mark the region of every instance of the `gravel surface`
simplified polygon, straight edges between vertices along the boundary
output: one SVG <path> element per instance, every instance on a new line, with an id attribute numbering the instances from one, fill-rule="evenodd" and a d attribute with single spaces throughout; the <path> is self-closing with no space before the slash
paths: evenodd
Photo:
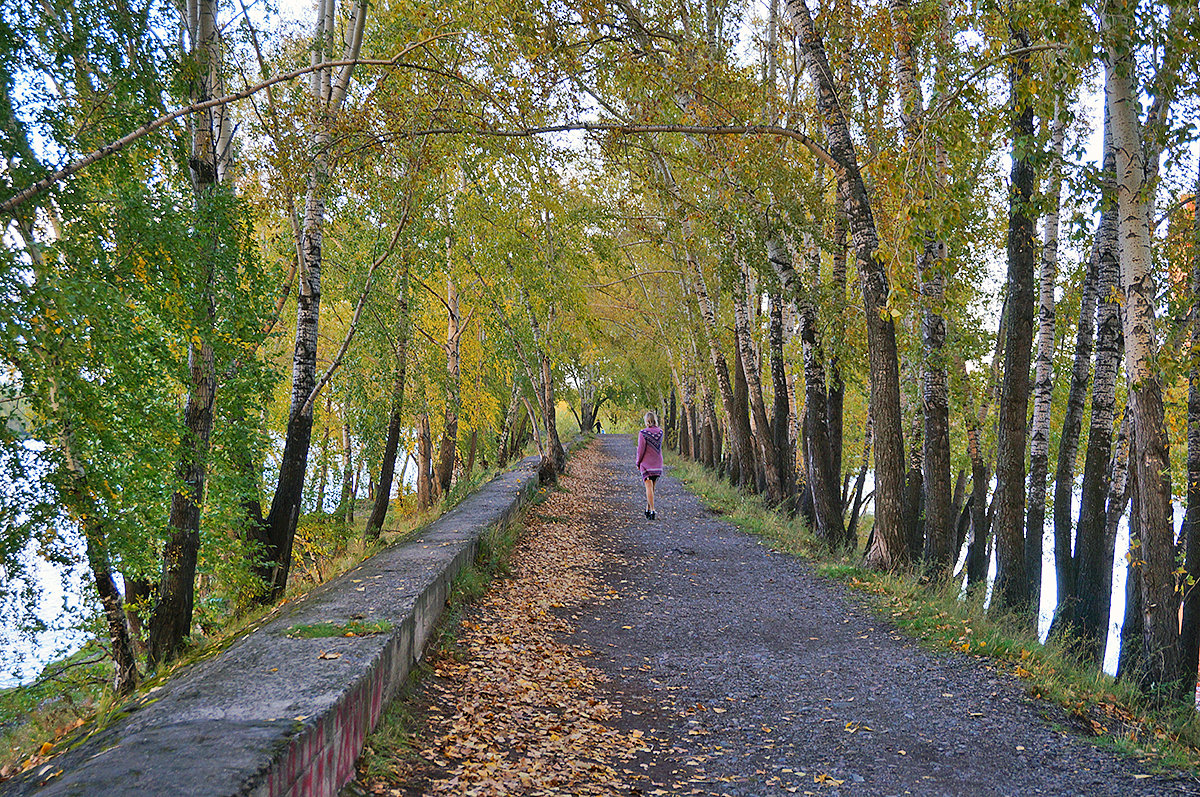
<path id="1" fill-rule="evenodd" d="M 574 642 L 595 652 L 587 661 L 608 675 L 608 698 L 622 709 L 621 727 L 646 731 L 654 750 L 632 763 L 638 790 L 649 794 L 992 795 L 1151 795 L 1200 794 L 1195 779 L 1146 775 L 1136 761 L 1118 756 L 1056 726 L 1057 708 L 1029 698 L 1016 677 L 971 656 L 928 653 L 866 608 L 863 599 L 838 584 L 817 577 L 806 562 L 770 550 L 710 513 L 669 474 L 657 483 L 657 520 L 647 521 L 631 435 L 602 435 L 593 443 L 612 476 L 595 485 L 595 543 L 602 560 L 601 575 L 621 597 L 573 610 Z"/>

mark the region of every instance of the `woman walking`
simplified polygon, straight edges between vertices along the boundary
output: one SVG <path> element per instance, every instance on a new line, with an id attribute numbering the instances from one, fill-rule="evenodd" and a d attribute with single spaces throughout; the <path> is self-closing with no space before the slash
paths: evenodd
<path id="1" fill-rule="evenodd" d="M 642 476 L 645 488 L 647 505 L 644 516 L 648 519 L 655 519 L 654 489 L 657 479 L 662 475 L 663 469 L 662 449 L 663 431 L 659 428 L 656 413 L 649 411 L 643 416 L 646 427 L 639 431 L 636 464 Z"/>

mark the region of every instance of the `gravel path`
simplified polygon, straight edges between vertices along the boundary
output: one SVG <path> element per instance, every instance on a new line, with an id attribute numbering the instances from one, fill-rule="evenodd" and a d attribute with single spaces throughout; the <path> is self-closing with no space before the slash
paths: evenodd
<path id="1" fill-rule="evenodd" d="M 592 485 L 600 516 L 593 525 L 604 579 L 621 597 L 573 610 L 574 642 L 595 652 L 588 662 L 608 675 L 609 699 L 622 709 L 621 727 L 642 730 L 656 743 L 629 767 L 643 793 L 758 795 L 1149 795 L 1200 794 L 1195 780 L 1146 776 L 1135 761 L 1116 756 L 1047 722 L 1055 708 L 1029 698 L 1016 678 L 970 656 L 928 653 L 865 608 L 861 599 L 839 585 L 816 577 L 805 562 L 770 550 L 711 514 L 669 474 L 658 482 L 656 521 L 644 520 L 642 488 L 633 465 L 634 441 L 629 435 L 602 435 L 594 445 L 611 476 Z"/>

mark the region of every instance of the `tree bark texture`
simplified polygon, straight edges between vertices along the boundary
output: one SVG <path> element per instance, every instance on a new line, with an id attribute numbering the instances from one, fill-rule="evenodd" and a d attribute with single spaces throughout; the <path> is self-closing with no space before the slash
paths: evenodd
<path id="1" fill-rule="evenodd" d="M 431 507 L 434 499 L 432 481 L 432 443 L 429 416 L 427 412 L 421 412 L 417 418 L 417 503 L 418 511 L 425 511 Z"/>
<path id="2" fill-rule="evenodd" d="M 1034 139 L 1033 109 L 1028 97 L 1030 58 L 1027 54 L 1014 57 L 1010 71 L 1013 146 L 1007 250 L 1008 254 L 1008 274 L 1006 291 L 1007 329 L 1004 343 L 1002 392 L 999 407 L 995 533 L 997 557 L 997 572 L 992 604 L 994 610 L 1014 609 L 1023 612 L 1031 612 L 1029 584 L 1026 570 L 1024 524 L 1025 476 L 1025 454 L 1029 392 L 1029 374 L 1033 331 L 1035 248 L 1031 202 L 1036 180 L 1031 149 Z M 1014 45 L 1028 47 L 1027 35 L 1013 30 Z"/>
<path id="3" fill-rule="evenodd" d="M 339 522 L 346 524 L 353 523 L 354 518 L 353 497 L 353 485 L 354 469 L 352 440 L 349 419 L 349 404 L 343 403 L 343 417 L 341 427 L 341 438 L 343 453 L 341 491 L 338 507 L 337 515 Z"/>
<path id="4" fill-rule="evenodd" d="M 1144 655 L 1144 625 L 1142 575 L 1145 563 L 1142 558 L 1142 546 L 1139 514 L 1131 509 L 1128 526 L 1130 538 L 1126 580 L 1125 611 L 1121 631 L 1117 675 L 1118 680 L 1141 680 L 1145 664 Z M 1135 508 L 1139 502 L 1138 468 L 1131 466 L 1128 473 L 1130 506 Z M 1129 431 L 1131 437 L 1136 437 L 1136 429 L 1132 425 Z M 1130 439 L 1131 456 L 1134 449 L 1134 440 Z"/>
<path id="5" fill-rule="evenodd" d="M 904 457 L 901 427 L 899 375 L 895 328 L 888 306 L 889 287 L 886 271 L 878 253 L 879 241 L 866 188 L 862 178 L 852 137 L 839 101 L 823 43 L 815 28 L 806 0 L 787 0 L 787 6 L 807 68 L 817 87 L 817 105 L 826 134 L 828 151 L 839 167 L 840 192 L 850 225 L 863 296 L 867 337 L 876 470 L 875 532 L 871 549 L 867 552 L 866 561 L 873 568 L 892 569 L 905 563 L 905 548 L 901 526 L 901 505 L 904 477 Z"/>
<path id="6" fill-rule="evenodd" d="M 157 600 L 149 623 L 148 660 L 151 666 L 174 657 L 189 634 L 193 612 L 195 571 L 200 547 L 199 529 L 206 481 L 216 387 L 215 369 L 210 338 L 216 318 L 213 284 L 219 233 L 215 228 L 199 233 L 212 241 L 207 263 L 197 264 L 204 274 L 196 316 L 200 327 L 189 337 L 188 360 L 189 385 L 183 413 L 183 428 L 175 474 L 178 486 L 172 496 L 168 524 L 171 530 L 165 545 Z M 217 5 L 213 0 L 198 0 L 186 26 L 195 68 L 188 98 L 195 104 L 211 99 L 219 68 Z M 199 209 L 211 202 L 217 189 L 221 163 L 228 154 L 220 151 L 221 140 L 216 116 L 211 110 L 189 116 L 191 147 L 189 164 L 196 205 Z"/>
<path id="7" fill-rule="evenodd" d="M 1074 470 L 1091 374 L 1091 361 L 1094 343 L 1095 318 L 1099 293 L 1098 284 L 1101 237 L 1098 230 L 1090 261 L 1081 290 L 1081 302 L 1074 354 L 1074 360 L 1057 456 L 1053 504 L 1054 553 L 1059 601 L 1058 613 L 1070 617 L 1069 598 L 1075 594 L 1075 564 L 1072 549 Z"/>
<path id="8" fill-rule="evenodd" d="M 375 500 L 364 530 L 364 536 L 370 539 L 379 539 L 389 506 L 403 417 L 403 400 L 405 387 L 407 356 L 407 328 L 408 304 L 406 288 L 401 288 L 399 303 L 401 321 L 399 325 L 396 353 L 396 372 L 390 399 L 390 411 Z"/>
<path id="9" fill-rule="evenodd" d="M 462 331 L 460 320 L 458 294 L 452 278 L 448 273 L 446 296 L 447 322 L 447 340 L 445 345 L 446 365 L 445 402 L 443 432 L 440 442 L 435 473 L 435 489 L 440 496 L 448 494 L 452 483 L 457 445 L 458 421 L 461 398 L 460 342 Z"/>
<path id="10" fill-rule="evenodd" d="M 1111 573 L 1111 562 L 1105 562 L 1106 499 L 1108 495 L 1116 389 L 1121 358 L 1121 308 L 1114 294 L 1119 282 L 1118 246 L 1115 207 L 1102 213 L 1098 235 L 1098 267 L 1095 360 L 1090 419 L 1072 564 L 1066 579 L 1070 592 L 1064 591 L 1064 616 L 1076 626 L 1076 633 L 1084 637 L 1084 647 L 1104 643 L 1096 638 L 1107 628 L 1107 613 L 1100 617 L 1098 608 L 1104 599 L 1098 594 L 1110 591 L 1112 583 L 1101 583 L 1104 573 Z"/>
<path id="11" fill-rule="evenodd" d="M 322 236 L 325 207 L 324 193 L 329 176 L 328 151 L 332 141 L 331 129 L 346 95 L 353 68 L 350 63 L 341 67 L 335 77 L 330 66 L 312 72 L 311 91 L 313 104 L 312 165 L 309 172 L 304 217 L 299 248 L 301 263 L 297 301 L 297 319 L 292 371 L 292 396 L 278 482 L 266 521 L 268 563 L 260 572 L 269 587 L 263 599 L 275 602 L 283 595 L 290 570 L 294 537 L 300 513 L 312 431 L 313 415 L 309 399 L 315 385 L 321 291 L 322 253 Z M 320 0 L 312 59 L 314 67 L 327 61 L 335 30 L 334 0 Z M 348 29 L 342 61 L 354 62 L 360 52 L 368 5 L 367 0 L 356 0 Z"/>
<path id="12" fill-rule="evenodd" d="M 1055 292 L 1058 270 L 1059 200 L 1061 180 L 1061 163 L 1064 146 L 1064 127 L 1057 115 L 1058 106 L 1056 102 L 1056 114 L 1051 123 L 1051 173 L 1045 193 L 1047 207 L 1043 227 L 1037 319 L 1037 344 L 1033 400 L 1034 404 L 1030 435 L 1030 469 L 1027 501 L 1026 544 L 1026 565 L 1033 605 L 1039 606 L 1041 584 L 1050 437 L 1050 416 L 1053 387 L 1053 358 L 1055 347 Z"/>
<path id="13" fill-rule="evenodd" d="M 1192 312 L 1189 354 L 1189 383 L 1187 413 L 1187 502 L 1184 529 L 1185 568 L 1186 574 L 1182 587 L 1184 596 L 1181 632 L 1181 668 L 1186 673 L 1195 673 L 1200 665 L 1200 174 L 1199 172 L 1193 201 L 1194 209 L 1192 245 L 1192 272 L 1191 276 Z"/>
<path id="14" fill-rule="evenodd" d="M 1104 529 L 1098 538 L 1087 543 L 1090 547 L 1082 549 L 1080 553 L 1078 586 L 1073 609 L 1074 628 L 1080 657 L 1102 665 L 1108 633 L 1116 537 L 1120 520 L 1128 499 L 1128 438 L 1129 416 L 1125 413 L 1107 471 L 1108 495 L 1103 519 Z"/>
<path id="15" fill-rule="evenodd" d="M 510 402 L 505 417 L 504 423 L 501 430 L 497 457 L 498 467 L 502 468 L 506 467 L 515 450 L 517 427 L 518 412 L 520 405 L 520 380 L 514 376 L 510 390 Z"/>
<path id="16" fill-rule="evenodd" d="M 790 516 L 795 510 L 795 461 L 794 450 L 790 435 L 791 423 L 791 408 L 786 373 L 783 346 L 783 330 L 782 297 L 776 293 L 771 293 L 769 307 L 770 319 L 769 332 L 770 358 L 773 392 L 772 435 L 783 496 L 784 507 Z"/>
<path id="17" fill-rule="evenodd" d="M 1132 457 L 1137 474 L 1138 498 L 1133 510 L 1139 518 L 1142 548 L 1142 590 L 1144 658 L 1143 686 L 1154 687 L 1190 682 L 1194 688 L 1196 673 L 1184 674 L 1179 647 L 1178 606 L 1174 580 L 1174 542 L 1168 450 L 1160 376 L 1154 361 L 1157 351 L 1155 324 L 1155 300 L 1147 203 L 1153 204 L 1153 192 L 1147 182 L 1148 165 L 1139 128 L 1139 98 L 1133 80 L 1132 29 L 1135 9 L 1125 0 L 1115 0 L 1105 11 L 1104 24 L 1108 47 L 1105 87 L 1115 157 L 1121 285 L 1125 300 L 1123 332 L 1134 444 Z"/>

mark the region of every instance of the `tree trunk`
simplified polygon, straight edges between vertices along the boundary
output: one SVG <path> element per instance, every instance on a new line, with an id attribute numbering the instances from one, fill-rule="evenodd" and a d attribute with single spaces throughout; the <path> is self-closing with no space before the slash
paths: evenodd
<path id="1" fill-rule="evenodd" d="M 1034 300 L 1033 279 L 1036 258 L 1031 204 L 1036 176 L 1033 165 L 1034 128 L 1033 109 L 1028 97 L 1030 56 L 1026 54 L 1014 57 L 1010 69 L 1012 128 L 1013 145 L 1008 233 L 1007 326 L 1004 349 L 1002 393 L 999 408 L 995 533 L 997 556 L 997 572 L 992 604 L 994 610 L 1014 609 L 1023 613 L 1033 612 L 1026 570 L 1024 529 L 1025 457 Z M 1013 29 L 1012 37 L 1016 47 L 1028 47 L 1028 38 L 1023 32 Z"/>
<path id="2" fill-rule="evenodd" d="M 851 547 L 857 547 L 857 526 L 862 506 L 865 502 L 863 495 L 864 483 L 870 460 L 872 431 L 871 421 L 868 416 L 865 432 L 863 452 L 860 467 L 856 478 L 847 531 L 847 539 Z"/>
<path id="3" fill-rule="evenodd" d="M 351 523 L 353 516 L 352 502 L 353 498 L 353 451 L 349 419 L 349 405 L 344 403 L 342 409 L 343 415 L 341 432 L 342 432 L 343 463 L 342 468 L 341 491 L 337 513 L 338 522 L 345 524 Z"/>
<path id="4" fill-rule="evenodd" d="M 190 633 L 194 602 L 194 582 L 200 544 L 199 529 L 204 493 L 207 457 L 213 421 L 213 406 L 215 395 L 215 372 L 211 348 L 206 345 L 190 346 L 189 367 L 193 386 L 186 402 L 183 453 L 175 475 L 183 487 L 172 495 L 169 524 L 172 530 L 163 550 L 163 565 L 156 605 L 149 624 L 148 662 L 151 667 L 175 657 Z"/>
<path id="5" fill-rule="evenodd" d="M 211 242 L 206 263 L 199 264 L 204 274 L 198 303 L 203 307 L 203 327 L 191 337 L 188 349 L 189 388 L 183 414 L 183 431 L 175 473 L 179 486 L 172 496 L 168 524 L 171 532 L 164 546 L 158 597 L 149 625 L 148 660 L 150 667 L 176 656 L 190 631 L 194 601 L 195 570 L 200 546 L 199 528 L 205 490 L 216 387 L 215 369 L 210 339 L 216 318 L 213 284 L 220 231 L 211 228 L 199 234 Z M 210 100 L 220 71 L 216 3 L 211 0 L 199 0 L 187 23 L 194 72 L 189 94 L 192 104 Z M 195 204 L 201 209 L 213 201 L 223 169 L 216 115 L 210 110 L 189 116 L 191 151 L 189 160 Z"/>
<path id="6" fill-rule="evenodd" d="M 731 460 L 731 480 L 742 487 L 755 493 L 759 492 L 756 468 L 759 459 L 750 423 L 748 391 L 746 375 L 746 364 L 735 336 L 733 356 L 733 377 L 735 413 L 729 420 L 729 425 L 738 427 L 740 436 L 748 443 L 746 463 L 739 462 L 736 457 Z M 743 466 L 748 468 L 747 472 L 742 471 Z"/>
<path id="7" fill-rule="evenodd" d="M 922 338 L 924 346 L 924 361 L 922 365 L 922 397 L 924 422 L 922 463 L 924 546 L 921 557 L 935 574 L 945 574 L 954 563 L 951 499 L 949 432 L 949 391 L 946 365 L 943 353 L 946 331 L 941 309 L 945 300 L 943 266 L 945 245 L 926 230 L 919 235 L 922 243 L 917 259 L 916 268 L 922 299 Z M 906 148 L 911 158 L 918 158 L 921 145 L 919 127 L 925 111 L 917 70 L 908 0 L 892 0 L 891 6 L 896 32 L 897 80 L 903 100 L 901 118 Z M 934 140 L 933 147 L 940 157 L 940 142 Z"/>
<path id="8" fill-rule="evenodd" d="M 1129 417 L 1127 412 L 1123 417 L 1106 480 L 1109 484 L 1106 509 L 1102 518 L 1104 529 L 1100 535 L 1080 550 L 1078 587 L 1074 610 L 1074 639 L 1078 640 L 1077 649 L 1081 658 L 1098 664 L 1102 664 L 1108 633 L 1116 537 L 1120 519 L 1124 513 L 1128 495 L 1128 433 Z"/>
<path id="9" fill-rule="evenodd" d="M 1060 623 L 1059 616 L 1069 621 L 1071 617 L 1071 599 L 1076 593 L 1075 563 L 1072 551 L 1074 469 L 1090 378 L 1090 368 L 1093 349 L 1095 317 L 1098 299 L 1098 283 L 1101 236 L 1098 230 L 1091 257 L 1081 290 L 1081 304 L 1077 329 L 1074 360 L 1057 458 L 1053 505 L 1054 551 L 1059 603 L 1054 625 Z M 1105 223 L 1101 216 L 1101 229 Z"/>
<path id="10" fill-rule="evenodd" d="M 469 481 L 472 472 L 474 467 L 476 455 L 478 439 L 478 433 L 477 429 L 472 429 L 469 440 L 468 455 L 466 463 L 464 467 L 464 473 L 463 478 Z"/>
<path id="11" fill-rule="evenodd" d="M 789 515 L 795 513 L 795 494 L 796 490 L 794 450 L 790 435 L 791 423 L 791 414 L 783 348 L 783 337 L 782 296 L 773 292 L 770 296 L 770 316 L 769 335 L 773 398 L 772 435 L 783 496 L 784 507 Z"/>
<path id="12" fill-rule="evenodd" d="M 320 463 L 315 511 L 321 514 L 325 513 L 325 495 L 328 481 L 329 461 L 330 415 L 332 408 L 332 391 L 326 391 L 324 426 L 322 441 L 320 447 Z"/>
<path id="13" fill-rule="evenodd" d="M 734 296 L 735 326 L 735 338 L 745 367 L 754 437 L 758 441 L 760 458 L 765 473 L 768 504 L 778 507 L 783 501 L 783 487 L 778 466 L 778 455 L 775 449 L 773 429 L 766 413 L 760 374 L 753 355 L 746 290 L 749 274 L 744 260 L 741 264 L 741 278 L 736 280 Z"/>
<path id="14" fill-rule="evenodd" d="M 439 447 L 435 476 L 435 487 L 439 495 L 448 495 L 451 486 L 457 447 L 458 419 L 461 397 L 460 340 L 462 330 L 460 324 L 458 295 L 452 277 L 447 273 L 446 306 L 447 310 L 447 340 L 445 348 L 447 367 L 443 432 Z"/>
<path id="15" fill-rule="evenodd" d="M 128 695 L 134 690 L 140 677 L 137 667 L 126 614 L 114 580 L 106 532 L 100 510 L 95 501 L 84 466 L 77 457 L 72 426 L 63 416 L 55 378 L 50 378 L 49 403 L 55 415 L 62 419 L 58 442 L 66 472 L 66 481 L 61 490 L 61 496 L 65 509 L 79 525 L 84 537 L 86 558 L 104 614 L 115 668 L 114 688 L 118 695 Z"/>
<path id="16" fill-rule="evenodd" d="M 1135 9 L 1126 2 L 1116 0 L 1118 15 L 1105 10 L 1104 25 L 1107 40 L 1106 93 L 1116 165 L 1121 286 L 1125 297 L 1124 330 L 1126 365 L 1133 439 L 1132 458 L 1137 475 L 1138 498 L 1133 510 L 1139 519 L 1142 547 L 1142 586 L 1144 657 L 1146 666 L 1142 682 L 1146 688 L 1190 682 L 1194 688 L 1196 673 L 1184 674 L 1179 647 L 1178 604 L 1174 581 L 1174 541 L 1168 449 L 1160 377 L 1154 361 L 1157 353 L 1154 305 L 1156 301 L 1147 206 L 1153 204 L 1153 190 L 1147 182 L 1148 163 L 1139 128 L 1139 95 L 1133 84 L 1134 67 L 1131 26 Z"/>
<path id="17" fill-rule="evenodd" d="M 1131 509 L 1139 504 L 1138 468 L 1130 466 L 1128 476 L 1131 511 L 1128 524 L 1130 540 L 1127 569 L 1124 619 L 1121 629 L 1117 676 L 1118 680 L 1141 679 L 1146 662 L 1144 658 L 1144 619 L 1142 575 L 1145 563 L 1142 556 L 1140 520 L 1137 512 Z M 1136 430 L 1131 425 L 1130 438 L 1136 437 Z M 1130 451 L 1134 451 L 1134 440 L 1130 439 Z"/>
<path id="18" fill-rule="evenodd" d="M 425 511 L 431 507 L 434 499 L 432 484 L 432 446 L 429 417 L 428 412 L 421 412 L 417 418 L 417 503 L 418 511 Z"/>
<path id="19" fill-rule="evenodd" d="M 360 52 L 368 5 L 367 0 L 356 0 L 347 32 L 342 60 L 349 62 L 334 76 L 328 66 L 312 72 L 311 88 L 313 107 L 313 159 L 308 178 L 304 220 L 299 245 L 301 263 L 297 301 L 297 320 L 292 373 L 292 396 L 278 482 L 267 519 L 267 565 L 259 571 L 269 586 L 263 600 L 274 601 L 283 596 L 290 570 L 294 537 L 301 507 L 313 422 L 311 395 L 315 386 L 322 270 L 322 234 L 325 209 L 324 192 L 328 182 L 328 150 L 332 142 L 331 129 L 346 95 L 355 60 Z M 334 39 L 334 0 L 322 0 L 312 56 L 314 66 L 326 63 L 330 54 L 327 49 Z"/>
<path id="20" fill-rule="evenodd" d="M 369 539 L 379 539 L 390 503 L 392 484 L 402 425 L 402 411 L 406 372 L 407 342 L 402 331 L 397 353 L 397 371 L 392 391 L 389 418 L 376 494 L 372 512 L 367 521 L 364 531 L 364 536 Z"/>
<path id="21" fill-rule="evenodd" d="M 1197 186 L 1193 201 L 1194 206 L 1191 285 L 1192 295 L 1192 312 L 1189 354 L 1189 385 L 1187 411 L 1187 512 L 1184 524 L 1184 541 L 1186 580 L 1184 584 L 1183 612 L 1181 632 L 1181 668 L 1184 673 L 1196 673 L 1200 663 L 1200 170 L 1198 170 Z"/>
<path id="22" fill-rule="evenodd" d="M 876 467 L 876 514 L 873 544 L 866 557 L 867 565 L 889 570 L 905 563 L 905 550 L 901 522 L 904 458 L 901 428 L 899 374 L 894 322 L 888 308 L 889 284 L 884 264 L 878 256 L 879 241 L 867 193 L 859 168 L 853 140 L 839 101 L 822 40 L 816 31 L 806 0 L 787 0 L 787 5 L 808 70 L 817 87 L 817 105 L 823 122 L 829 153 L 839 166 L 839 194 L 849 219 L 864 301 Z"/>
<path id="23" fill-rule="evenodd" d="M 1064 127 L 1058 116 L 1058 105 L 1056 101 L 1055 116 L 1051 123 L 1051 176 L 1045 194 L 1047 208 L 1043 223 L 1043 238 L 1038 309 L 1038 329 L 1034 389 L 1034 404 L 1030 438 L 1030 470 L 1027 503 L 1026 542 L 1026 568 L 1029 581 L 1031 601 L 1036 609 L 1040 604 L 1050 433 L 1050 417 L 1053 382 L 1052 368 L 1055 345 L 1055 297 L 1059 228 L 1059 201 L 1064 135 Z"/>
<path id="24" fill-rule="evenodd" d="M 497 463 L 499 468 L 504 469 L 514 452 L 515 438 L 517 431 L 516 426 L 520 404 L 520 390 L 519 381 L 514 375 L 510 391 L 510 403 L 506 412 L 504 423 L 501 430 L 497 456 Z"/>
<path id="25" fill-rule="evenodd" d="M 831 456 L 831 471 L 836 480 L 842 478 L 842 470 L 844 439 L 844 405 L 845 387 L 841 372 L 838 352 L 844 346 L 846 321 L 844 312 L 846 297 L 847 271 L 847 225 L 844 211 L 839 209 L 834 213 L 834 247 L 832 259 L 831 282 L 835 295 L 835 314 L 832 321 L 833 337 L 833 351 L 829 358 L 829 386 L 827 406 L 827 414 L 829 421 L 829 440 Z M 851 540 L 847 547 L 854 547 Z M 842 512 L 847 508 L 843 504 Z"/>
<path id="26" fill-rule="evenodd" d="M 1097 236 L 1098 268 L 1095 361 L 1090 420 L 1072 565 L 1068 578 L 1072 591 L 1063 595 L 1067 605 L 1062 613 L 1065 620 L 1071 621 L 1075 634 L 1082 637 L 1085 649 L 1102 645 L 1108 619 L 1107 614 L 1100 615 L 1099 606 L 1108 601 L 1101 594 L 1111 590 L 1111 584 L 1100 583 L 1103 573 L 1111 571 L 1111 563 L 1105 563 L 1106 500 L 1109 490 L 1109 473 L 1117 381 L 1121 358 L 1121 308 L 1114 295 L 1119 281 L 1118 245 L 1115 208 L 1108 208 L 1102 214 Z M 1111 156 L 1106 155 L 1106 164 L 1112 165 Z M 1107 555 L 1111 562 L 1111 550 Z"/>

